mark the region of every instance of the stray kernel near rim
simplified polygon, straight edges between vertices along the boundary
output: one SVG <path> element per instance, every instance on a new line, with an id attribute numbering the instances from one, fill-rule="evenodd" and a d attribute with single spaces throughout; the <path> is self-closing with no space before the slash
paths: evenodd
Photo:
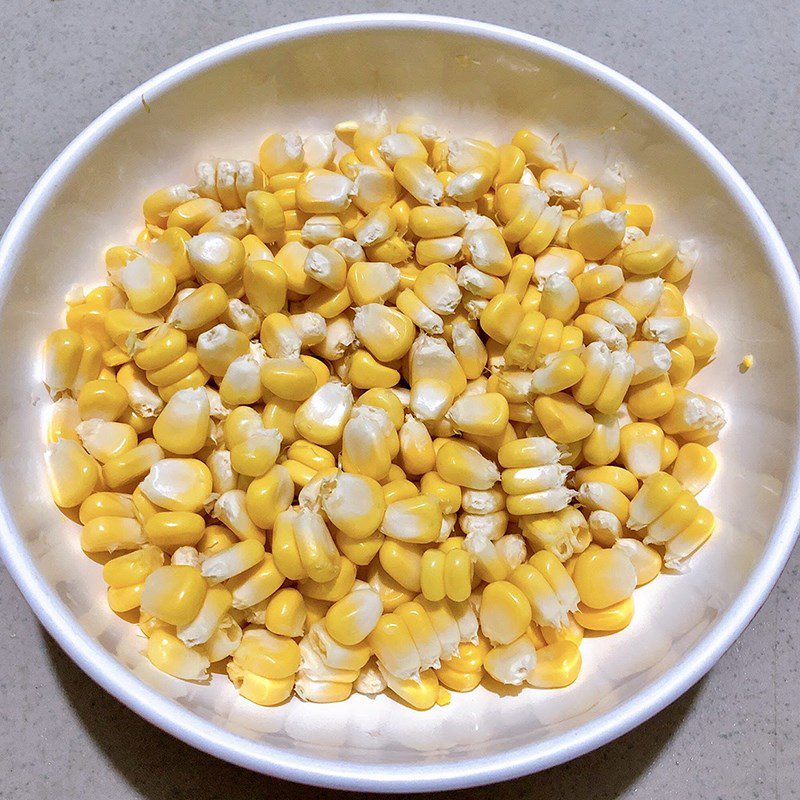
<path id="1" fill-rule="evenodd" d="M 261 144 L 256 160 L 200 161 L 192 181 L 158 188 L 143 201 L 144 228 L 134 244 L 111 247 L 105 253 L 107 282 L 89 291 L 73 286 L 67 298 L 66 326 L 50 334 L 44 345 L 44 380 L 53 399 L 44 461 L 54 501 L 79 513 L 82 549 L 103 558 L 110 609 L 140 626 L 151 664 L 177 678 L 202 682 L 223 667 L 239 694 L 256 704 L 275 705 L 295 695 L 309 702 L 331 702 L 384 692 L 417 710 L 450 703 L 451 694 L 494 683 L 548 690 L 569 686 L 580 674 L 583 635 L 621 631 L 634 617 L 636 588 L 683 564 L 713 533 L 716 519 L 696 498 L 717 469 L 710 446 L 726 421 L 720 404 L 688 387 L 691 377 L 715 355 L 717 333 L 685 306 L 684 295 L 699 257 L 693 243 L 658 232 L 652 207 L 629 200 L 619 166 L 586 177 L 568 168 L 563 148 L 526 129 L 502 143 L 441 136 L 427 119 L 407 117 L 393 127 L 384 113 L 307 136 L 273 132 Z"/>

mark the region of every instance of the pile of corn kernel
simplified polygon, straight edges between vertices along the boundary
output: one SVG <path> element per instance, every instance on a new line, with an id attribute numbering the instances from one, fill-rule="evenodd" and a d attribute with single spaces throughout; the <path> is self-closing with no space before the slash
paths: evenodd
<path id="1" fill-rule="evenodd" d="M 719 404 L 687 388 L 687 381 L 713 357 L 718 337 L 705 321 L 686 312 L 683 296 L 698 258 L 693 244 L 650 232 L 654 212 L 645 204 L 626 202 L 626 182 L 616 165 L 589 181 L 568 166 L 561 146 L 520 129 L 509 144 L 440 136 L 429 121 L 407 117 L 393 131 L 384 113 L 306 138 L 277 132 L 262 142 L 258 162 L 222 160 L 197 164 L 195 184 L 158 189 L 143 202 L 145 227 L 135 244 L 106 250 L 107 286 L 69 291 L 66 327 L 51 334 L 45 344 L 45 382 L 54 399 L 45 467 L 56 504 L 78 513 L 82 549 L 103 564 L 110 608 L 141 627 L 151 663 L 170 675 L 199 682 L 224 669 L 243 698 L 271 706 L 296 695 L 313 703 L 387 691 L 414 708 L 428 709 L 480 684 L 556 688 L 570 685 L 580 672 L 583 631 L 611 633 L 625 628 L 633 618 L 635 589 L 683 563 L 712 533 L 715 518 L 694 497 L 712 478 L 716 460 L 708 449 L 725 420 Z"/>

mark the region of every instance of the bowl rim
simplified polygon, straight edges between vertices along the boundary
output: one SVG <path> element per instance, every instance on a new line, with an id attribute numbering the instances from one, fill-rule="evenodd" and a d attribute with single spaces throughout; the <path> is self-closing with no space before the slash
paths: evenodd
<path id="1" fill-rule="evenodd" d="M 792 468 L 785 489 L 785 500 L 763 556 L 732 605 L 680 661 L 626 702 L 570 732 L 500 754 L 445 763 L 419 764 L 411 771 L 398 764 L 369 768 L 337 760 L 304 756 L 267 744 L 251 741 L 212 724 L 152 689 L 116 660 L 75 623 L 71 612 L 43 581 L 11 519 L 5 497 L 0 492 L 0 553 L 17 585 L 44 627 L 68 655 L 98 684 L 140 716 L 191 746 L 239 766 L 291 781 L 337 789 L 388 792 L 416 792 L 470 787 L 523 776 L 571 760 L 611 741 L 653 716 L 696 683 L 732 644 L 765 601 L 787 561 L 798 534 L 797 521 L 800 516 L 800 436 L 795 443 Z M 522 47 L 560 62 L 615 89 L 629 101 L 644 107 L 672 132 L 704 162 L 756 224 L 757 235 L 782 286 L 789 312 L 795 366 L 800 373 L 800 280 L 787 249 L 771 219 L 748 185 L 722 154 L 682 116 L 650 92 L 614 70 L 571 49 L 536 36 L 492 24 L 453 17 L 422 14 L 377 13 L 333 16 L 301 21 L 252 33 L 212 47 L 167 69 L 132 90 L 88 125 L 57 157 L 37 181 L 10 222 L 0 242 L 0 303 L 5 304 L 10 284 L 10 265 L 35 222 L 40 205 L 98 140 L 140 111 L 144 98 L 152 100 L 177 83 L 249 51 L 283 42 L 328 33 L 362 29 L 436 29 Z"/>

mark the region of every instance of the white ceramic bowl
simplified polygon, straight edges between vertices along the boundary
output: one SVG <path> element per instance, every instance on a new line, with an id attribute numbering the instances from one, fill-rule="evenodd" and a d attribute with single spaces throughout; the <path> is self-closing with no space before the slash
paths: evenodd
<path id="1" fill-rule="evenodd" d="M 142 85 L 98 118 L 57 158 L 24 202 L 0 244 L 0 376 L 0 510 L 3 554 L 11 573 L 44 626 L 83 669 L 117 698 L 158 726 L 200 749 L 249 768 L 293 780 L 338 788 L 409 791 L 451 788 L 511 778 L 571 759 L 629 730 L 675 699 L 707 671 L 747 624 L 772 588 L 795 540 L 798 515 L 798 279 L 782 241 L 761 205 L 727 161 L 684 119 L 636 84 L 586 57 L 541 39 L 490 25 L 436 17 L 376 15 L 310 21 L 253 34 L 195 56 Z M 723 401 L 731 420 L 717 448 L 720 472 L 702 500 L 720 517 L 719 529 L 682 576 L 664 576 L 636 593 L 636 617 L 626 632 L 584 642 L 584 669 L 573 687 L 555 692 L 530 691 L 498 697 L 480 689 L 421 715 L 382 697 L 323 706 L 292 702 L 269 710 L 241 701 L 224 676 L 205 686 L 188 685 L 157 672 L 142 656 L 143 638 L 108 611 L 99 567 L 81 553 L 75 526 L 53 507 L 43 478 L 41 426 L 48 401 L 40 383 L 39 353 L 42 340 L 61 318 L 65 292 L 73 282 L 95 283 L 103 276 L 102 252 L 109 244 L 131 241 L 139 225 L 141 199 L 159 185 L 192 180 L 193 163 L 207 156 L 253 158 L 264 133 L 283 129 L 318 130 L 383 107 L 395 118 L 406 112 L 426 112 L 450 132 L 507 139 L 520 126 L 562 137 L 582 173 L 591 176 L 606 163 L 620 160 L 629 175 L 630 197 L 654 204 L 658 230 L 696 239 L 703 255 L 689 294 L 691 308 L 705 314 L 720 332 L 719 357 L 694 383 Z M 749 352 L 755 355 L 755 368 L 741 376 L 735 366 Z"/>

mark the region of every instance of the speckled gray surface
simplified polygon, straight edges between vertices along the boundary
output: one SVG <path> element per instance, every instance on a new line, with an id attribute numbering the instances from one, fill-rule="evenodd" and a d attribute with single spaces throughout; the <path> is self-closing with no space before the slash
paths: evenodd
<path id="1" fill-rule="evenodd" d="M 0 142 L 0 230 L 4 227 L 37 177 L 70 139 L 107 106 L 148 77 L 195 52 L 244 33 L 303 18 L 358 11 L 421 11 L 476 18 L 529 31 L 582 51 L 627 74 L 683 113 L 729 157 L 771 213 L 796 260 L 800 260 L 800 218 L 797 176 L 800 172 L 800 23 L 794 1 L 760 0 L 748 3 L 670 0 L 655 4 L 618 0 L 613 3 L 524 3 L 499 0 L 492 4 L 435 0 L 423 3 L 354 2 L 301 2 L 198 0 L 185 4 L 143 0 L 129 4 L 83 0 L 0 0 Z M 796 551 L 776 589 L 742 637 L 702 682 L 658 716 L 617 741 L 568 765 L 492 788 L 458 792 L 463 797 L 676 798 L 800 798 L 800 667 L 800 554 Z M 266 790 L 292 799 L 319 796 L 319 791 L 263 778 L 200 754 L 148 725 L 93 684 L 43 632 L 4 569 L 0 571 L 0 798 L 18 800 L 74 797 L 159 800 L 169 798 L 250 798 Z"/>

